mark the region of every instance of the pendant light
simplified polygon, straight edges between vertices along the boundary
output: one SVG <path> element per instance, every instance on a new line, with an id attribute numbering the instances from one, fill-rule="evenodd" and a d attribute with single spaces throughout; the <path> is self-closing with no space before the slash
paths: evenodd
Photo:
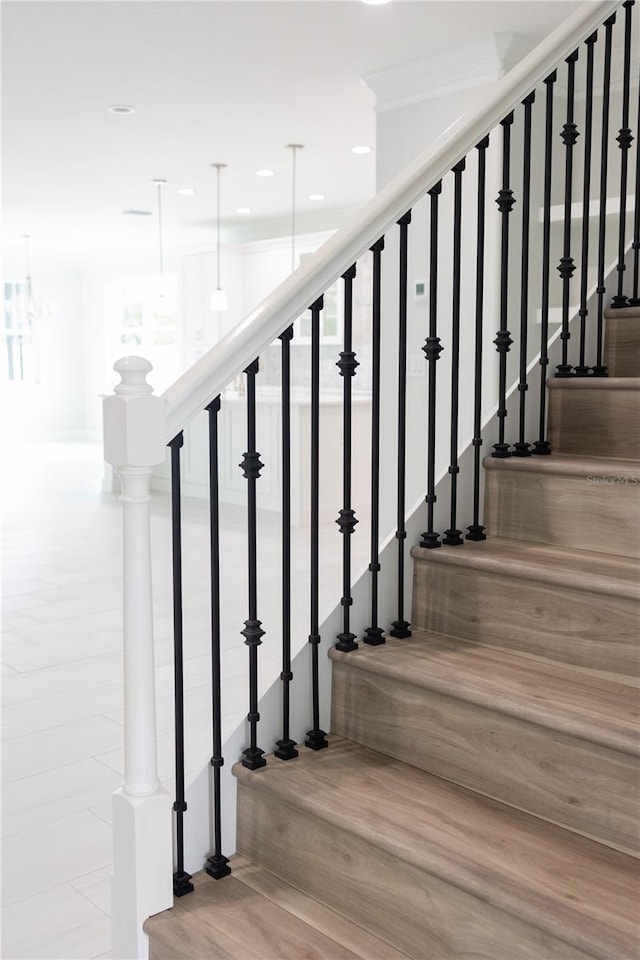
<path id="1" fill-rule="evenodd" d="M 42 322 L 50 319 L 53 312 L 53 304 L 36 300 L 34 293 L 31 273 L 30 250 L 31 234 L 22 234 L 25 242 L 25 276 L 18 302 L 19 317 L 18 321 L 20 326 L 27 331 L 32 331 Z"/>
<path id="2" fill-rule="evenodd" d="M 291 212 L 291 271 L 294 272 L 296 265 L 295 259 L 296 223 L 296 169 L 297 151 L 305 148 L 300 144 L 287 144 L 287 149 L 290 149 L 292 153 L 292 189 Z"/>
<path id="3" fill-rule="evenodd" d="M 220 220 L 221 216 L 220 193 L 220 171 L 228 165 L 221 163 L 215 163 L 210 165 L 216 169 L 216 287 L 212 293 L 210 306 L 212 311 L 216 312 L 220 311 L 224 311 L 228 309 L 228 303 L 226 294 L 221 284 L 221 271 L 220 262 L 221 258 L 220 245 Z"/>
<path id="4" fill-rule="evenodd" d="M 158 231 L 159 266 L 160 268 L 160 281 L 157 299 L 154 305 L 154 312 L 156 316 L 167 316 L 170 312 L 170 307 L 166 293 L 164 277 L 163 229 L 162 218 L 162 189 L 167 181 L 163 179 L 156 178 L 152 181 L 157 190 Z"/>

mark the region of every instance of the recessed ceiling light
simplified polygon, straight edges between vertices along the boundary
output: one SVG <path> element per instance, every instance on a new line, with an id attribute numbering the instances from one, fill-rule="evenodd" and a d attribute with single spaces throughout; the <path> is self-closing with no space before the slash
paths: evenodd
<path id="1" fill-rule="evenodd" d="M 364 145 L 360 145 L 352 147 L 352 153 L 359 155 L 369 154 L 371 151 L 371 147 Z"/>
<path id="2" fill-rule="evenodd" d="M 309 195 L 309 200 L 316 201 L 321 201 L 325 200 L 325 195 L 319 193 L 316 193 Z"/>
<path id="3" fill-rule="evenodd" d="M 256 172 L 257 176 L 264 177 L 271 177 L 274 175 L 274 171 L 270 169 L 261 169 L 257 171 Z"/>
<path id="4" fill-rule="evenodd" d="M 251 213 L 251 209 L 247 207 L 239 207 L 241 208 L 237 208 L 236 213 L 239 214 L 246 215 Z"/>
<path id="5" fill-rule="evenodd" d="M 370 5 L 381 5 L 389 2 L 389 0 L 362 0 L 362 2 L 367 4 Z"/>
<path id="6" fill-rule="evenodd" d="M 177 191 L 178 195 L 185 196 L 192 196 L 195 194 L 195 190 L 192 188 L 178 188 Z"/>
<path id="7" fill-rule="evenodd" d="M 133 106 L 124 104 L 114 104 L 108 106 L 107 109 L 109 112 L 120 115 L 132 114 L 136 112 L 135 108 Z"/>

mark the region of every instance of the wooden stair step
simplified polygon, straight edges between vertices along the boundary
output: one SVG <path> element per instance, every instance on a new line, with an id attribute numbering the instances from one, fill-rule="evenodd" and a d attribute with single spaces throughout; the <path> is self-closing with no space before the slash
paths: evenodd
<path id="1" fill-rule="evenodd" d="M 233 770 L 239 781 L 239 833 L 241 853 L 417 960 L 457 960 L 464 955 L 479 960 L 524 960 L 596 958 L 603 960 L 630 960 L 637 946 L 638 862 L 633 858 L 368 749 L 332 736 L 328 751 L 305 751 L 293 762 L 270 761 L 263 770 L 252 772 L 238 764 Z"/>
<path id="2" fill-rule="evenodd" d="M 145 930 L 150 938 L 150 960 L 290 960 L 405 960 L 407 956 L 257 865 L 236 854 L 230 861 L 233 874 L 217 882 L 203 872 L 194 876 L 194 893 L 175 900 L 174 907 L 145 921 Z"/>
<path id="3" fill-rule="evenodd" d="M 577 377 L 573 378 L 552 378 L 548 380 L 549 403 L 548 438 L 554 452 L 582 455 L 629 459 L 640 459 L 640 377 L 618 378 L 609 377 L 601 378 Z"/>
<path id="4" fill-rule="evenodd" d="M 627 308 L 606 310 L 604 362 L 608 369 L 610 377 L 635 377 L 640 376 L 640 306 Z"/>
<path id="5" fill-rule="evenodd" d="M 431 634 L 418 628 L 409 640 L 393 640 L 380 647 L 364 647 L 347 654 L 331 649 L 333 664 L 333 729 L 335 733 L 526 811 L 633 853 L 640 850 L 637 821 L 640 754 L 637 689 L 553 663 L 457 639 Z"/>
<path id="6" fill-rule="evenodd" d="M 485 459 L 485 510 L 484 521 L 488 535 L 551 544 L 584 550 L 630 557 L 640 557 L 640 462 L 632 460 L 577 456 L 566 454 L 552 454 L 548 456 L 514 457 L 500 459 L 489 457 Z"/>
<path id="7" fill-rule="evenodd" d="M 434 550 L 413 547 L 411 553 L 414 560 L 413 623 L 432 632 L 490 644 L 620 676 L 624 680 L 640 676 L 640 577 L 636 559 L 495 537 L 479 542 L 466 541 L 461 547 L 444 547 Z"/>

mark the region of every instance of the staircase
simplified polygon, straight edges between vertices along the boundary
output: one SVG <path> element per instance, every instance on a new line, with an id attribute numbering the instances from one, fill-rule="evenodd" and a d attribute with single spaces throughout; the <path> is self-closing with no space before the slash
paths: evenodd
<path id="1" fill-rule="evenodd" d="M 238 764 L 238 855 L 232 858 L 233 875 L 215 883 L 199 875 L 194 894 L 146 922 L 153 960 L 258 960 L 400 960 L 481 960 L 635 960 L 639 955 L 639 702 L 638 695 L 640 586 L 635 558 L 640 546 L 640 308 L 611 311 L 605 345 L 609 379 L 551 380 L 549 386 L 551 456 L 485 460 L 487 541 L 437 551 L 414 547 L 413 636 L 348 652 L 333 648 L 332 734 L 328 751 L 303 751 L 294 764 L 275 761 L 257 772 Z"/>

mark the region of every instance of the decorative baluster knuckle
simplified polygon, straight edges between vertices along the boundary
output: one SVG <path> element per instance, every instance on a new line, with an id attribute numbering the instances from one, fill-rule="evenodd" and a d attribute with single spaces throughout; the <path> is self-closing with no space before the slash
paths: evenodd
<path id="1" fill-rule="evenodd" d="M 357 368 L 360 364 L 356 358 L 356 354 L 352 351 L 344 351 L 340 353 L 340 359 L 336 362 L 336 366 L 339 368 L 340 376 L 345 377 L 351 377 L 355 376 Z"/>
<path id="2" fill-rule="evenodd" d="M 499 354 L 506 354 L 510 349 L 513 343 L 509 330 L 501 330 L 497 332 L 496 337 L 493 342 Z"/>
<path id="3" fill-rule="evenodd" d="M 438 360 L 444 348 L 443 348 L 439 337 L 428 337 L 422 349 L 428 362 L 434 362 Z"/>
<path id="4" fill-rule="evenodd" d="M 496 202 L 500 214 L 507 214 L 511 213 L 516 203 L 512 189 L 503 188 L 499 190 Z"/>
<path id="5" fill-rule="evenodd" d="M 245 637 L 245 644 L 249 646 L 260 646 L 262 639 L 266 632 L 261 628 L 261 620 L 245 620 L 245 628 L 241 631 L 241 635 Z"/>
<path id="6" fill-rule="evenodd" d="M 629 150 L 635 138 L 634 137 L 630 128 L 626 127 L 620 129 L 616 139 L 621 150 Z"/>
<path id="7" fill-rule="evenodd" d="M 558 272 L 562 280 L 568 280 L 572 278 L 575 272 L 575 262 L 571 256 L 565 256 L 560 259 L 558 267 Z"/>
<path id="8" fill-rule="evenodd" d="M 568 122 L 563 125 L 561 133 L 561 139 L 566 148 L 573 148 L 577 142 L 580 135 L 577 126 L 575 122 Z"/>
<path id="9" fill-rule="evenodd" d="M 354 531 L 356 526 L 359 522 L 355 515 L 355 511 L 352 509 L 341 509 L 337 520 L 335 521 L 339 528 L 339 532 L 344 535 L 351 535 Z"/>
<path id="10" fill-rule="evenodd" d="M 242 470 L 244 478 L 248 480 L 257 480 L 260 476 L 260 471 L 264 468 L 264 464 L 260 461 L 260 454 L 256 451 L 248 451 L 243 454 L 243 460 L 238 464 Z"/>

